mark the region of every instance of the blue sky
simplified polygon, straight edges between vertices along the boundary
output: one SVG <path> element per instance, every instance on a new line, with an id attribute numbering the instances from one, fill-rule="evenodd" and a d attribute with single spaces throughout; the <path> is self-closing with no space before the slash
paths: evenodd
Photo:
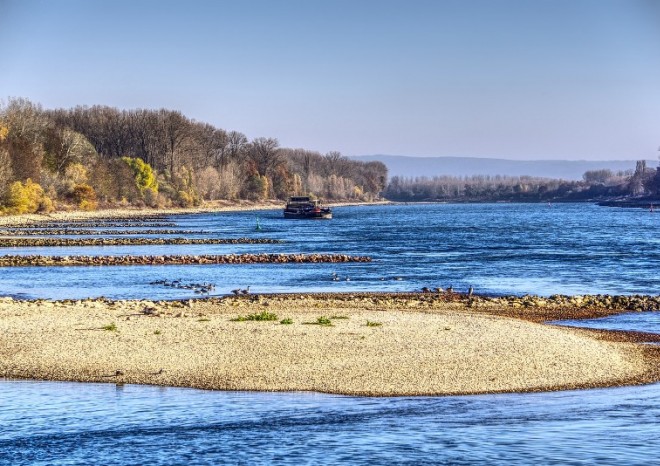
<path id="1" fill-rule="evenodd" d="M 660 0 L 573 0 L 339 1 L 168 1 L 0 0 L 0 98 L 26 97 L 48 108 L 100 104 L 126 108 L 175 108 L 192 118 L 243 132 L 250 137 L 277 137 L 282 145 L 322 151 L 339 150 L 345 155 L 386 154 L 495 157 L 517 159 L 654 159 L 660 145 Z"/>

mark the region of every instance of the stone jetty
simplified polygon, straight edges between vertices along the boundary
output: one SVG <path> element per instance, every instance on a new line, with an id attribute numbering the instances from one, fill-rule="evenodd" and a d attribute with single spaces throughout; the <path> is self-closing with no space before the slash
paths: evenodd
<path id="1" fill-rule="evenodd" d="M 186 238 L 179 237 L 173 238 L 148 238 L 140 237 L 138 238 L 0 238 L 0 247 L 61 247 L 74 246 L 78 247 L 89 246 L 131 246 L 138 245 L 142 246 L 159 245 L 211 245 L 234 244 L 278 244 L 283 242 L 281 240 L 264 238 Z"/>
<path id="2" fill-rule="evenodd" d="M 22 255 L 10 255 L 0 256 L 0 267 L 41 266 L 116 266 L 139 265 L 197 265 L 220 264 L 289 263 L 335 263 L 358 262 L 370 262 L 371 258 L 367 256 L 354 256 L 339 254 L 232 254 L 228 255 L 159 255 L 89 256 L 91 255 L 65 256 Z"/>
<path id="3" fill-rule="evenodd" d="M 60 222 L 56 223 L 43 222 L 35 225 L 27 225 L 20 227 L 23 229 L 28 229 L 34 227 L 41 229 L 67 229 L 74 225 L 77 228 L 95 228 L 99 227 L 112 228 L 126 228 L 135 227 L 150 228 L 175 227 L 177 224 L 173 222 L 152 222 L 150 223 L 144 222 L 82 222 L 72 223 L 68 222 L 64 223 Z"/>
<path id="4" fill-rule="evenodd" d="M 200 230 L 151 229 L 135 230 L 108 230 L 67 228 L 61 229 L 30 229 L 0 230 L 0 236 L 49 236 L 72 235 L 85 235 L 94 236 L 117 235 L 189 235 L 204 234 L 208 232 Z"/>

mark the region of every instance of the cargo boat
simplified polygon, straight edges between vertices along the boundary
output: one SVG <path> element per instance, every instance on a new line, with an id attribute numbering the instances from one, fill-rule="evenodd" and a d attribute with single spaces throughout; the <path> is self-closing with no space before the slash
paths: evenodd
<path id="1" fill-rule="evenodd" d="M 294 196 L 289 198 L 289 199 L 284 210 L 284 218 L 293 219 L 332 219 L 332 212 L 330 208 L 322 206 L 319 200 L 313 200 L 307 196 Z"/>

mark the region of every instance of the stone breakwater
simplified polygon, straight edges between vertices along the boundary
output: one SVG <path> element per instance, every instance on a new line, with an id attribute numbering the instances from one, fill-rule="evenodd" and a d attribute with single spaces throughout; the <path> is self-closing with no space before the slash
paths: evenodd
<path id="1" fill-rule="evenodd" d="M 660 295 L 656 296 L 650 295 L 577 295 L 573 296 L 563 295 L 553 295 L 548 297 L 544 297 L 529 295 L 519 297 L 515 296 L 501 297 L 481 297 L 480 299 L 485 302 L 497 305 L 503 304 L 515 308 L 536 308 L 569 307 L 587 309 L 621 309 L 631 311 L 656 311 L 660 310 Z"/>
<path id="2" fill-rule="evenodd" d="M 168 215 L 147 215 L 143 216 L 127 216 L 105 217 L 83 218 L 72 218 L 65 221 L 59 220 L 51 220 L 35 222 L 31 223 L 42 225 L 58 223 L 87 223 L 91 222 L 98 223 L 114 223 L 119 222 L 142 223 L 159 222 L 168 220 Z"/>
<path id="3" fill-rule="evenodd" d="M 278 244 L 283 242 L 281 240 L 262 238 L 246 238 L 241 238 L 74 238 L 0 238 L 0 247 L 42 247 L 91 246 L 122 246 L 145 245 L 206 245 L 229 244 Z"/>
<path id="4" fill-rule="evenodd" d="M 206 231 L 198 230 L 151 229 L 137 230 L 95 230 L 83 229 L 65 228 L 63 229 L 27 229 L 5 230 L 0 230 L 0 235 L 5 236 L 48 236 L 71 235 L 85 235 L 94 236 L 119 235 L 195 235 L 208 233 Z"/>
<path id="5" fill-rule="evenodd" d="M 18 227 L 48 226 L 56 224 L 69 224 L 92 223 L 100 224 L 115 223 L 129 223 L 133 224 L 152 223 L 158 223 L 169 220 L 170 215 L 141 215 L 137 210 L 136 215 L 130 216 L 123 215 L 111 216 L 92 216 L 93 212 L 76 212 L 83 217 L 68 217 L 73 214 L 60 213 L 59 215 L 40 216 L 37 218 L 29 218 L 29 216 L 22 216 L 11 219 L 4 223 L 4 226 L 11 227 Z"/>
<path id="6" fill-rule="evenodd" d="M 150 228 L 175 227 L 177 224 L 173 222 L 153 222 L 149 223 L 145 222 L 98 222 L 54 223 L 45 222 L 43 223 L 35 224 L 34 227 L 41 229 L 67 229 L 72 226 L 79 228 L 95 228 L 99 227 L 112 228 L 124 228 L 137 227 Z M 33 227 L 33 225 L 24 225 L 22 229 L 29 229 Z"/>
<path id="7" fill-rule="evenodd" d="M 367 256 L 354 256 L 338 254 L 231 254 L 229 255 L 166 255 L 152 256 L 146 255 L 124 256 L 52 256 L 30 255 L 10 255 L 0 256 L 0 267 L 43 266 L 115 266 L 138 265 L 196 265 L 219 264 L 289 263 L 334 263 L 357 262 L 370 262 L 371 258 Z"/>
<path id="8" fill-rule="evenodd" d="M 476 312 L 493 313 L 539 322 L 564 319 L 587 319 L 628 312 L 660 312 L 660 295 L 554 295 L 547 297 L 530 295 L 520 296 L 501 296 L 497 297 L 482 295 L 469 296 L 465 293 L 451 292 L 434 293 L 414 292 L 353 292 L 349 293 L 265 294 L 261 296 L 273 299 L 307 299 L 336 304 L 351 303 L 378 307 L 400 306 L 406 308 L 431 309 L 435 306 L 442 306 L 448 304 L 461 306 Z M 256 295 L 244 299 L 254 300 Z"/>

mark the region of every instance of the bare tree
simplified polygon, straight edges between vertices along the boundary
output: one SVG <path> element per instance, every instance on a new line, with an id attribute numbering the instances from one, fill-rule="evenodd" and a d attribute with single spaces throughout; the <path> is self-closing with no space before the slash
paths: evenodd
<path id="1" fill-rule="evenodd" d="M 178 111 L 172 111 L 161 109 L 159 112 L 159 120 L 165 142 L 166 151 L 165 156 L 165 166 L 169 169 L 170 173 L 174 173 L 179 166 L 179 159 L 181 155 L 181 150 L 185 141 L 186 141 L 190 134 L 189 128 L 190 128 L 189 120 Z"/>
<path id="2" fill-rule="evenodd" d="M 247 151 L 247 155 L 254 164 L 259 174 L 264 175 L 270 174 L 270 172 L 282 162 L 283 158 L 281 153 L 279 150 L 279 143 L 277 139 L 260 137 L 261 138 L 255 138 L 250 144 Z"/>
<path id="3" fill-rule="evenodd" d="M 237 131 L 230 131 L 227 135 L 228 140 L 227 143 L 227 147 L 223 161 L 225 165 L 231 161 L 239 162 L 243 157 L 245 153 L 248 143 L 247 137 L 243 134 Z"/>

